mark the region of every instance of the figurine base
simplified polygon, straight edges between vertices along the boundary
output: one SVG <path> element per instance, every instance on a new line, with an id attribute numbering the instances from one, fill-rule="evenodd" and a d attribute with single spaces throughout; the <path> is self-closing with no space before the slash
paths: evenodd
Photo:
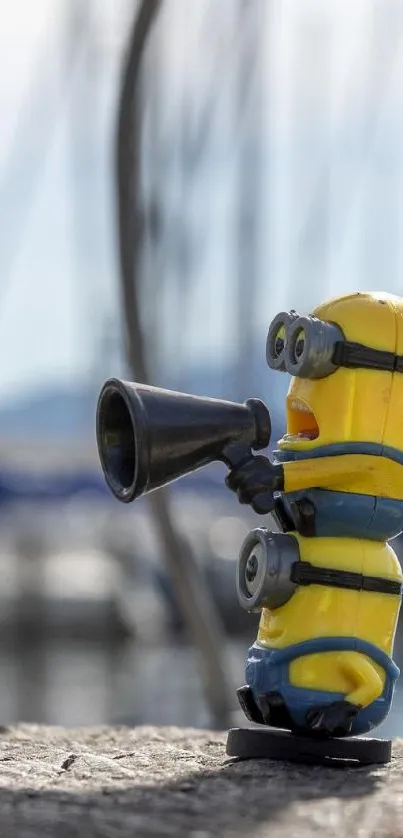
<path id="1" fill-rule="evenodd" d="M 228 756 L 243 759 L 266 759 L 289 761 L 310 764 L 344 765 L 348 766 L 357 765 L 385 764 L 391 762 L 392 746 L 392 740 L 357 737 L 326 739 L 313 738 L 297 735 L 285 730 L 281 730 L 268 727 L 258 726 L 254 728 L 234 728 L 229 730 L 227 741 L 226 752 Z"/>

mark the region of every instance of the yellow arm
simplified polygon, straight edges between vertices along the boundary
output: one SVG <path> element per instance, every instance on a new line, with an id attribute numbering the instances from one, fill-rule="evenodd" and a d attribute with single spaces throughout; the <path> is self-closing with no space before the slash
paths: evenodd
<path id="1" fill-rule="evenodd" d="M 346 652 L 341 655 L 339 664 L 346 677 L 353 683 L 354 689 L 346 696 L 346 700 L 356 705 L 363 707 L 367 706 L 375 700 L 382 694 L 383 688 L 382 680 L 372 664 L 364 657 L 357 653 Z"/>
<path id="2" fill-rule="evenodd" d="M 393 461 L 381 456 L 361 454 L 347 454 L 335 456 L 304 459 L 283 463 L 284 475 L 284 493 L 293 492 L 309 488 L 321 488 L 361 494 L 365 494 L 394 499 L 403 499 L 403 466 Z"/>

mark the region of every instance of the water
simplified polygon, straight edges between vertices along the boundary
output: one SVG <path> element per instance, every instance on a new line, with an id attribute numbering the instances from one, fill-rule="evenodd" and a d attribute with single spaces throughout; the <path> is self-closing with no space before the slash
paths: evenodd
<path id="1" fill-rule="evenodd" d="M 195 652 L 186 645 L 141 646 L 131 641 L 116 642 L 110 645 L 73 639 L 67 641 L 58 639 L 30 645 L 3 647 L 0 653 L 1 686 L 0 693 L 0 724 L 12 724 L 20 721 L 71 726 L 106 724 L 157 724 L 204 727 L 213 724 L 204 699 L 198 668 L 198 658 Z M 229 657 L 235 685 L 242 682 L 243 653 L 236 654 L 232 643 L 229 648 Z"/>

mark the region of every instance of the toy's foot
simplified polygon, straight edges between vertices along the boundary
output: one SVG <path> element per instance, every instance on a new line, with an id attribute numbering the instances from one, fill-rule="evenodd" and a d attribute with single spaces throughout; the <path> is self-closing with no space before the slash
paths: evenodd
<path id="1" fill-rule="evenodd" d="M 255 700 L 252 690 L 249 686 L 243 686 L 237 690 L 237 695 L 239 703 L 247 719 L 252 722 L 259 724 L 265 724 L 264 719 L 261 711 Z"/>
<path id="2" fill-rule="evenodd" d="M 339 737 L 348 736 L 351 731 L 353 721 L 360 708 L 357 706 L 345 700 L 340 700 L 323 707 L 313 708 L 306 714 L 306 721 L 310 732 L 323 737 Z"/>
<path id="3" fill-rule="evenodd" d="M 240 705 L 245 715 L 248 720 L 257 724 L 268 725 L 272 727 L 291 730 L 293 725 L 292 721 L 282 695 L 278 692 L 271 692 L 259 695 L 257 703 L 254 697 L 252 690 L 249 686 L 244 686 L 236 691 Z"/>
<path id="4" fill-rule="evenodd" d="M 264 723 L 272 727 L 291 730 L 293 726 L 293 723 L 283 697 L 281 693 L 273 691 L 265 694 L 259 695 L 258 703 L 263 715 Z"/>

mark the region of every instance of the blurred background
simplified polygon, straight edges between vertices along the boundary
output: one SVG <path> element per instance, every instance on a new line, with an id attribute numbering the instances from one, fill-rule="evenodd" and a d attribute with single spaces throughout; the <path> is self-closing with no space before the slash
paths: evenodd
<path id="1" fill-rule="evenodd" d="M 1 9 L 0 39 L 0 722 L 31 721 L 60 724 L 147 723 L 224 726 L 236 718 L 235 688 L 243 683 L 244 656 L 256 633 L 256 618 L 240 612 L 235 591 L 235 564 L 243 537 L 260 521 L 224 488 L 225 469 L 211 467 L 179 482 L 155 503 L 145 499 L 129 506 L 118 503 L 107 490 L 100 472 L 95 440 L 95 406 L 101 385 L 107 376 L 129 376 L 179 390 L 241 401 L 250 396 L 263 397 L 273 416 L 273 443 L 282 434 L 287 376 L 272 374 L 264 362 L 267 325 L 280 309 L 294 307 L 305 313 L 325 297 L 355 290 L 383 290 L 403 294 L 403 3 L 397 0 L 199 0 L 17 0 Z M 382 732 L 403 735 L 403 687 Z M 194 602 L 199 624 L 182 605 L 187 596 Z M 403 665 L 403 639 L 399 630 L 395 661 Z M 175 555 L 189 559 L 187 566 L 175 570 Z M 403 556 L 399 538 L 393 546 Z"/>

